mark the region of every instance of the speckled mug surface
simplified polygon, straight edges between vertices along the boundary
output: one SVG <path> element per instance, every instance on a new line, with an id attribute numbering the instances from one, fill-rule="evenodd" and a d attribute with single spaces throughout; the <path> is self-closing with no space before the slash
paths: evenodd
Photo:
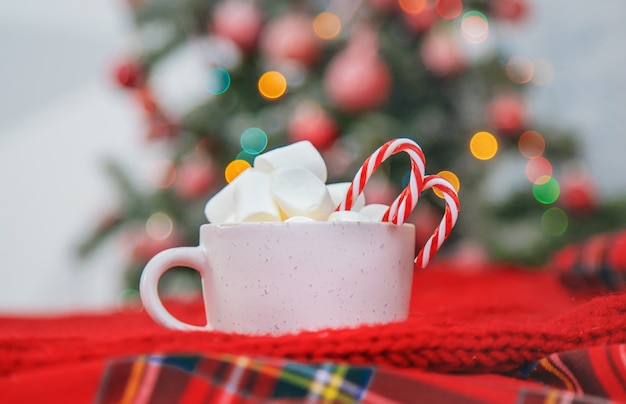
<path id="1" fill-rule="evenodd" d="M 223 225 L 206 224 L 200 227 L 200 246 L 172 248 L 157 254 L 146 266 L 142 274 L 140 286 L 141 299 L 147 311 L 154 320 L 166 327 L 185 330 L 219 331 L 248 334 L 282 334 L 308 330 L 347 327 L 405 320 L 408 314 L 414 264 L 415 228 L 410 223 L 399 226 L 386 222 L 325 222 L 293 223 L 278 222 L 274 223 L 247 223 Z M 175 318 L 164 308 L 157 291 L 158 280 L 165 271 L 176 266 L 185 266 L 197 270 L 201 275 L 207 325 L 203 327 L 186 324 Z"/>

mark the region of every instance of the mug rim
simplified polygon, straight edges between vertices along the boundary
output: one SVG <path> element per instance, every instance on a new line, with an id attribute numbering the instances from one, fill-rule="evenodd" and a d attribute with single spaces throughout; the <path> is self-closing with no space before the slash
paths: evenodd
<path id="1" fill-rule="evenodd" d="M 373 221 L 323 221 L 301 222 L 249 222 L 227 223 L 216 224 L 212 223 L 205 223 L 200 226 L 201 228 L 210 227 L 224 229 L 231 229 L 253 227 L 253 228 L 262 227 L 274 227 L 283 228 L 321 226 L 326 226 L 330 227 L 339 226 L 352 227 L 350 226 L 358 227 L 362 226 L 367 227 L 392 227 L 396 228 L 411 227 L 415 228 L 415 224 L 406 222 L 401 225 L 395 224 L 391 222 Z"/>

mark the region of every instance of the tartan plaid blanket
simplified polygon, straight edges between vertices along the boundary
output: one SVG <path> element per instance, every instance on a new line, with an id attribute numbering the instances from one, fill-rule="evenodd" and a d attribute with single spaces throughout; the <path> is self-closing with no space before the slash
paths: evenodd
<path id="1" fill-rule="evenodd" d="M 473 392 L 461 388 L 460 376 L 444 378 L 437 383 L 415 374 L 407 374 L 397 370 L 330 362 L 320 363 L 304 363 L 275 358 L 240 356 L 224 354 L 202 355 L 145 355 L 129 358 L 119 358 L 111 361 L 104 374 L 95 400 L 96 404 L 131 403 L 256 403 L 263 402 L 286 403 L 364 403 L 379 404 L 421 402 L 472 403 L 494 402 L 537 403 L 608 403 L 626 399 L 626 379 L 625 344 L 551 355 L 534 364 L 528 376 L 544 385 L 522 384 L 516 385 L 504 379 L 485 383 Z M 606 369 L 593 361 L 601 356 L 615 365 Z M 565 366 L 562 361 L 573 362 L 573 366 Z M 577 365 L 576 360 L 587 358 Z"/>

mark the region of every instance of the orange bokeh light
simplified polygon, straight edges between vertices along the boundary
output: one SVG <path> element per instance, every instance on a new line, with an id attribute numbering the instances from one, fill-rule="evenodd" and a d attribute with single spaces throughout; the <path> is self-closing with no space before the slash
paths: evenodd
<path id="1" fill-rule="evenodd" d="M 285 78 L 280 72 L 274 71 L 268 71 L 262 75 L 258 82 L 258 88 L 263 97 L 270 100 L 274 100 L 280 98 L 285 92 L 287 88 L 287 83 Z"/>
<path id="2" fill-rule="evenodd" d="M 400 7 L 405 13 L 410 14 L 417 14 L 424 10 L 427 4 L 427 0 L 399 0 L 398 3 Z"/>
<path id="3" fill-rule="evenodd" d="M 316 35 L 320 38 L 325 40 L 329 40 L 334 38 L 338 36 L 341 31 L 341 22 L 338 16 L 330 12 L 322 12 L 316 16 L 313 22 L 313 29 Z"/>

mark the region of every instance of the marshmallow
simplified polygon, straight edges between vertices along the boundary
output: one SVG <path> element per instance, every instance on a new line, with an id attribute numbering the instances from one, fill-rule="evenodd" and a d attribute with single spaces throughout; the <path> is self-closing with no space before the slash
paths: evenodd
<path id="1" fill-rule="evenodd" d="M 315 222 L 315 220 L 311 218 L 303 216 L 295 216 L 288 218 L 284 221 L 287 223 L 291 223 L 293 222 L 298 223 L 311 222 Z"/>
<path id="2" fill-rule="evenodd" d="M 356 222 L 369 222 L 370 220 L 365 216 L 357 212 L 353 211 L 336 211 L 331 213 L 328 217 L 328 221 Z"/>
<path id="3" fill-rule="evenodd" d="M 336 209 L 343 200 L 344 200 L 351 183 L 349 182 L 343 182 L 339 183 L 329 184 L 328 183 L 327 188 L 333 201 L 334 206 Z M 363 192 L 352 205 L 351 211 L 358 211 L 365 206 L 366 202 Z"/>
<path id="4" fill-rule="evenodd" d="M 275 172 L 271 188 L 274 199 L 280 208 L 288 217 L 299 216 L 303 216 L 322 221 L 325 220 L 334 209 L 333 202 L 325 185 L 316 175 L 304 168 L 292 168 L 288 169 L 282 169 Z"/>
<path id="5" fill-rule="evenodd" d="M 257 156 L 254 161 L 254 168 L 269 173 L 282 168 L 300 168 L 305 169 L 311 172 L 320 179 L 323 184 L 327 179 L 327 169 L 324 160 L 316 148 L 308 141 L 302 141 L 272 150 Z"/>
<path id="6" fill-rule="evenodd" d="M 230 221 L 234 221 L 234 213 L 235 187 L 238 177 L 231 182 L 232 183 L 226 185 L 223 189 L 211 197 L 205 206 L 204 213 L 210 223 L 217 224 L 221 224 Z"/>
<path id="7" fill-rule="evenodd" d="M 360 214 L 366 217 L 371 221 L 382 221 L 383 216 L 389 208 L 389 206 L 384 204 L 371 204 L 365 206 L 359 210 L 359 214 Z"/>
<path id="8" fill-rule="evenodd" d="M 239 221 L 244 222 L 256 222 L 281 221 L 281 217 L 280 212 L 272 196 L 271 188 L 272 178 L 270 174 L 252 169 L 246 170 L 236 178 L 234 197 L 234 201 L 236 212 L 235 218 Z"/>

